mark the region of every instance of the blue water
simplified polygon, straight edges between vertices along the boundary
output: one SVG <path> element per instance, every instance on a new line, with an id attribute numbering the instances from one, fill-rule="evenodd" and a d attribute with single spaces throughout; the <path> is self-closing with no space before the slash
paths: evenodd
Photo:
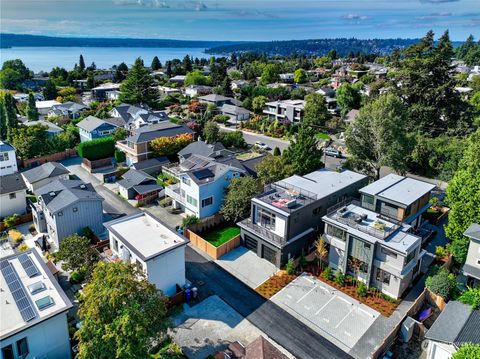
<path id="1" fill-rule="evenodd" d="M 15 47 L 14 48 L 0 49 L 0 62 L 13 59 L 21 59 L 29 69 L 35 72 L 44 71 L 49 71 L 56 66 L 62 67 L 71 70 L 78 61 L 81 53 L 88 67 L 93 61 L 98 68 L 109 68 L 114 65 L 124 62 L 129 66 L 134 62 L 137 57 L 141 57 L 144 61 L 146 66 L 149 66 L 154 56 L 158 56 L 163 65 L 165 61 L 177 58 L 181 59 L 188 54 L 194 58 L 209 57 L 202 48 L 112 48 L 90 47 Z"/>

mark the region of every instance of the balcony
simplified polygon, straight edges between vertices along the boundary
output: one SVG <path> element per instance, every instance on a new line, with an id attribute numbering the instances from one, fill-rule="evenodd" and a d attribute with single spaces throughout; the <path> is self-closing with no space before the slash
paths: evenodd
<path id="1" fill-rule="evenodd" d="M 265 240 L 278 247 L 284 247 L 287 243 L 284 237 L 282 237 L 259 225 L 252 222 L 250 218 L 249 218 L 237 223 L 238 226 L 254 234 L 264 240 Z"/>
<path id="2" fill-rule="evenodd" d="M 129 146 L 126 140 L 121 140 L 123 141 L 118 141 L 116 142 L 116 146 L 118 149 L 133 155 L 137 155 L 137 153 L 136 149 Z"/>
<path id="3" fill-rule="evenodd" d="M 175 184 L 165 187 L 165 195 L 170 197 L 174 200 L 180 203 L 180 204 L 185 205 L 185 200 L 181 195 L 180 184 Z"/>

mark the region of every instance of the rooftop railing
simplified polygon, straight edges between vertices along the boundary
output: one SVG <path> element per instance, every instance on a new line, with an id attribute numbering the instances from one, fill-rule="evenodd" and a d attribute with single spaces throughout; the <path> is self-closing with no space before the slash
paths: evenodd
<path id="1" fill-rule="evenodd" d="M 252 222 L 250 218 L 247 218 L 237 224 L 241 227 L 247 228 L 256 235 L 261 238 L 273 244 L 277 244 L 283 246 L 288 243 L 287 242 L 284 237 L 282 237 L 259 225 Z"/>

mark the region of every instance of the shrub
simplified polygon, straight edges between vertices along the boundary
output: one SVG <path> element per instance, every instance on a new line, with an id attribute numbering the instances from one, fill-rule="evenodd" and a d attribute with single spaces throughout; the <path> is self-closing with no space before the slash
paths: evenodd
<path id="1" fill-rule="evenodd" d="M 29 249 L 28 245 L 24 243 L 22 244 L 18 247 L 18 250 L 22 252 L 23 252 Z"/>
<path id="2" fill-rule="evenodd" d="M 480 288 L 470 288 L 469 286 L 468 290 L 463 293 L 458 299 L 462 303 L 470 305 L 473 309 L 479 309 L 480 307 Z"/>
<path id="3" fill-rule="evenodd" d="M 287 263 L 286 268 L 286 270 L 287 274 L 292 275 L 295 273 L 296 267 L 295 263 L 292 257 Z"/>
<path id="4" fill-rule="evenodd" d="M 436 246 L 435 253 L 437 257 L 443 258 L 449 255 L 449 253 L 448 248 L 440 246 Z"/>
<path id="5" fill-rule="evenodd" d="M 357 288 L 356 293 L 361 297 L 366 297 L 368 292 L 367 288 L 364 282 L 359 282 L 359 286 Z"/>
<path id="6" fill-rule="evenodd" d="M 111 137 L 106 137 L 80 143 L 77 148 L 79 156 L 87 159 L 92 161 L 107 158 L 114 156 L 115 148 L 115 140 Z"/>
<path id="7" fill-rule="evenodd" d="M 188 229 L 188 227 L 197 223 L 199 223 L 199 219 L 194 215 L 187 215 L 182 221 L 182 228 L 184 229 Z"/>
<path id="8" fill-rule="evenodd" d="M 14 214 L 10 216 L 4 218 L 3 222 L 4 224 L 7 228 L 15 226 L 17 224 L 18 224 L 20 217 L 18 214 Z"/>
<path id="9" fill-rule="evenodd" d="M 88 227 L 84 227 L 81 232 L 80 234 L 85 237 L 91 240 L 94 238 L 94 234 L 92 230 Z"/>
<path id="10" fill-rule="evenodd" d="M 221 133 L 220 137 L 220 141 L 225 147 L 246 148 L 247 144 L 245 140 L 244 141 L 243 133 L 240 131 L 235 131 L 231 132 L 227 132 Z"/>
<path id="11" fill-rule="evenodd" d="M 23 235 L 18 230 L 14 229 L 10 230 L 9 230 L 8 234 L 10 238 L 12 238 L 13 241 L 17 243 L 21 242 L 23 239 Z"/>
<path id="12" fill-rule="evenodd" d="M 213 117 L 213 120 L 218 123 L 226 123 L 230 118 L 230 117 L 226 115 L 218 114 Z"/>
<path id="13" fill-rule="evenodd" d="M 126 156 L 124 152 L 120 150 L 115 150 L 114 157 L 118 164 L 119 163 L 125 162 L 126 158 Z"/>
<path id="14" fill-rule="evenodd" d="M 74 272 L 73 271 L 70 277 L 70 282 L 73 284 L 81 283 L 85 278 L 86 276 L 86 271 L 82 269 L 79 270 Z"/>
<path id="15" fill-rule="evenodd" d="M 329 280 L 333 280 L 333 273 L 332 269 L 328 266 L 327 266 L 322 273 L 322 275 L 325 279 Z"/>
<path id="16" fill-rule="evenodd" d="M 308 264 L 306 263 L 308 263 L 304 254 L 303 249 L 299 258 L 299 264 L 302 268 Z"/>
<path id="17" fill-rule="evenodd" d="M 451 358 L 452 359 L 479 359 L 480 357 L 480 344 L 478 344 L 466 343 L 461 346 L 458 351 L 453 354 Z"/>
<path id="18" fill-rule="evenodd" d="M 448 300 L 453 290 L 456 286 L 456 280 L 455 276 L 446 269 L 442 268 L 435 274 L 427 277 L 426 282 L 425 280 L 425 285 L 429 290 L 447 300 Z"/>
<path id="19" fill-rule="evenodd" d="M 182 149 L 192 142 L 193 142 L 193 136 L 190 134 L 182 134 L 175 137 L 161 137 L 153 140 L 150 144 L 152 150 L 156 156 L 171 156 L 176 154 Z"/>
<path id="20" fill-rule="evenodd" d="M 335 283 L 336 283 L 341 286 L 345 286 L 345 275 L 340 271 L 339 270 L 336 274 L 335 279 Z"/>
<path id="21" fill-rule="evenodd" d="M 36 232 L 36 228 L 34 224 L 30 224 L 28 229 L 30 233 L 34 233 Z"/>
<path id="22" fill-rule="evenodd" d="M 281 155 L 281 151 L 280 151 L 279 147 L 276 146 L 274 149 L 273 154 L 275 156 L 279 156 Z"/>

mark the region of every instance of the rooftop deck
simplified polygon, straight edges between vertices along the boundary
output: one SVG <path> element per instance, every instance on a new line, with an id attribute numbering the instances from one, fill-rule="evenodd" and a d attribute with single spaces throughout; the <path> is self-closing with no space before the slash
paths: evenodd
<path id="1" fill-rule="evenodd" d="M 263 194 L 257 196 L 256 198 L 261 201 L 271 205 L 289 213 L 291 213 L 304 206 L 312 203 L 317 200 L 317 195 L 314 193 L 296 186 L 290 184 L 283 181 L 280 181 L 266 186 Z"/>

